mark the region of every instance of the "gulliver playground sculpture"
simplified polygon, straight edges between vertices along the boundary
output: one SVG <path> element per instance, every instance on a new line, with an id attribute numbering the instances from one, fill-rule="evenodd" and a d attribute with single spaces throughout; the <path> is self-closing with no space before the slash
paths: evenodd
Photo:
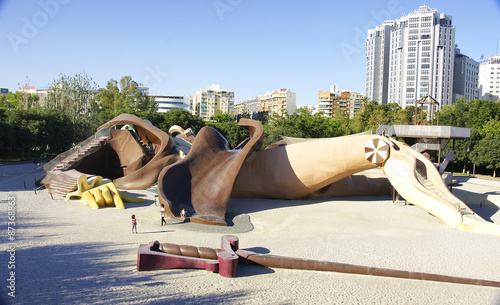
<path id="1" fill-rule="evenodd" d="M 500 226 L 486 221 L 476 214 L 462 201 L 450 193 L 435 167 L 428 159 L 405 144 L 390 138 L 372 135 L 356 135 L 334 138 L 306 140 L 284 145 L 273 145 L 266 149 L 261 149 L 263 134 L 263 127 L 259 122 L 243 118 L 238 124 L 248 129 L 250 137 L 233 150 L 227 149 L 227 141 L 212 127 L 203 127 L 196 137 L 189 153 L 185 158 L 164 168 L 160 173 L 158 180 L 158 198 L 168 209 L 168 216 L 179 219 L 181 209 L 186 209 L 190 221 L 215 225 L 226 225 L 225 217 L 230 197 L 296 199 L 308 195 L 328 186 L 335 189 L 335 183 L 342 183 L 344 195 L 349 190 L 358 190 L 360 185 L 353 185 L 349 182 L 361 180 L 341 180 L 347 177 L 365 170 L 380 167 L 394 188 L 409 202 L 427 211 L 452 227 L 473 232 L 500 235 Z M 363 187 L 369 194 L 377 186 L 366 179 Z M 360 195 L 354 191 L 352 195 Z"/>
<path id="2" fill-rule="evenodd" d="M 169 131 L 181 133 L 174 138 L 149 123 L 133 115 L 122 114 L 100 127 L 90 148 L 85 148 L 68 157 L 49 172 L 42 182 L 51 192 L 60 191 L 63 196 L 74 190 L 80 175 L 109 177 L 118 189 L 144 189 L 158 182 L 158 200 L 167 207 L 167 215 L 176 219 L 213 225 L 226 225 L 226 214 L 231 197 L 295 199 L 309 195 L 328 196 L 369 195 L 387 193 L 389 184 L 410 203 L 422 208 L 452 227 L 474 232 L 500 235 L 500 226 L 486 221 L 472 211 L 466 204 L 449 192 L 436 168 L 428 159 L 405 144 L 388 137 L 372 135 L 354 135 L 342 137 L 321 139 L 285 139 L 264 149 L 261 146 L 263 138 L 263 127 L 259 122 L 243 118 L 238 124 L 249 131 L 250 137 L 232 150 L 228 149 L 227 142 L 213 127 L 203 127 L 196 136 L 191 131 L 175 126 Z M 387 178 L 374 177 L 369 174 L 354 174 L 380 167 Z M 186 218 L 181 217 L 181 211 L 186 211 Z M 100 133 L 103 129 L 108 131 L 103 137 Z"/>

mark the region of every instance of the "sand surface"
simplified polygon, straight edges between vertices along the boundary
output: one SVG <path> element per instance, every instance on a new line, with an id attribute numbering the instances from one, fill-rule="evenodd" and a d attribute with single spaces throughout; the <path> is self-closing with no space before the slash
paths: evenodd
<path id="1" fill-rule="evenodd" d="M 0 290 L 0 304 L 301 304 L 500 304 L 500 288 L 312 271 L 290 270 L 240 265 L 237 278 L 225 278 L 209 271 L 179 269 L 145 272 L 136 271 L 138 245 L 154 241 L 210 247 L 219 247 L 222 234 L 238 235 L 241 248 L 269 254 L 446 275 L 500 281 L 500 237 L 475 234 L 454 229 L 415 206 L 395 206 L 389 197 L 318 198 L 291 201 L 283 200 L 242 199 L 231 200 L 229 212 L 233 226 L 222 228 L 170 221 L 161 228 L 159 210 L 153 196 L 145 192 L 128 192 L 147 198 L 146 203 L 126 204 L 127 210 L 111 208 L 93 210 L 79 201 L 53 200 L 46 190 L 33 193 L 34 179 L 44 176 L 33 164 L 0 166 L 0 217 L 1 237 L 0 272 L 2 283 Z M 478 182 L 463 181 L 456 189 L 470 196 L 486 194 L 500 195 L 498 185 L 482 185 Z M 477 203 L 472 206 L 483 217 L 500 224 L 499 207 Z M 8 250 L 15 246 L 15 298 L 8 296 L 9 263 L 13 259 Z M 8 217 L 9 197 L 15 198 L 15 241 L 8 240 Z M 131 214 L 137 215 L 139 234 L 131 234 Z"/>

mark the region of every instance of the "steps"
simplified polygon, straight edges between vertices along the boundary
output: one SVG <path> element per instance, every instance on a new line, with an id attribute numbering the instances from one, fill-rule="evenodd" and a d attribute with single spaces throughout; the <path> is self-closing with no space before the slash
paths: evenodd
<path id="1" fill-rule="evenodd" d="M 64 197 L 69 193 L 77 189 L 77 183 L 78 179 L 83 173 L 79 172 L 75 170 L 69 170 L 64 172 L 60 171 L 49 171 L 42 181 L 42 182 L 47 190 L 53 195 Z"/>
<path id="2" fill-rule="evenodd" d="M 110 138 L 107 136 L 103 136 L 94 139 L 84 146 L 81 147 L 75 151 L 75 152 L 64 159 L 57 164 L 55 166 L 53 170 L 62 171 L 67 169 L 78 161 L 84 157 L 89 155 L 93 153 L 102 147 L 107 139 Z"/>

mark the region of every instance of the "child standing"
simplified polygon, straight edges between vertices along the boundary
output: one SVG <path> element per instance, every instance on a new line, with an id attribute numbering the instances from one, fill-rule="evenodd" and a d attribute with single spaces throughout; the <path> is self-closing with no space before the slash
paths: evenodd
<path id="1" fill-rule="evenodd" d="M 134 229 L 136 234 L 137 234 L 137 221 L 135 217 L 135 214 L 134 214 L 131 216 L 132 220 L 132 233 L 134 233 Z"/>
<path id="2" fill-rule="evenodd" d="M 161 226 L 166 225 L 166 219 L 165 221 L 166 213 L 164 204 L 161 204 L 160 214 L 161 216 Z"/>

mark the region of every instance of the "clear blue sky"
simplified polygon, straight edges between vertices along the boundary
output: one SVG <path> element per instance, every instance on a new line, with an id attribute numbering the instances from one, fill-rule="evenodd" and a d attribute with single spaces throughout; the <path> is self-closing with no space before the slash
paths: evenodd
<path id="1" fill-rule="evenodd" d="M 500 38 L 500 0 L 456 1 L 447 0 L 433 1 L 383 0 L 338 1 L 320 0 L 299 1 L 245 0 L 110 1 L 82 0 L 0 0 L 0 86 L 13 91 L 30 80 L 30 84 L 38 88 L 52 83 L 60 73 L 70 75 L 85 72 L 102 88 L 111 79 L 119 80 L 122 76 L 129 75 L 136 81 L 148 85 L 152 91 L 172 95 L 188 95 L 213 83 L 221 84 L 221 88 L 235 90 L 236 103 L 277 88 L 287 88 L 297 93 L 297 105 L 316 104 L 318 90 L 328 90 L 330 85 L 336 85 L 342 90 L 365 92 L 365 68 L 364 45 L 367 28 L 373 28 L 384 20 L 398 18 L 424 4 L 452 16 L 456 31 L 456 42 L 464 53 L 478 61 L 483 53 L 487 58 L 497 52 L 497 42 Z"/>

